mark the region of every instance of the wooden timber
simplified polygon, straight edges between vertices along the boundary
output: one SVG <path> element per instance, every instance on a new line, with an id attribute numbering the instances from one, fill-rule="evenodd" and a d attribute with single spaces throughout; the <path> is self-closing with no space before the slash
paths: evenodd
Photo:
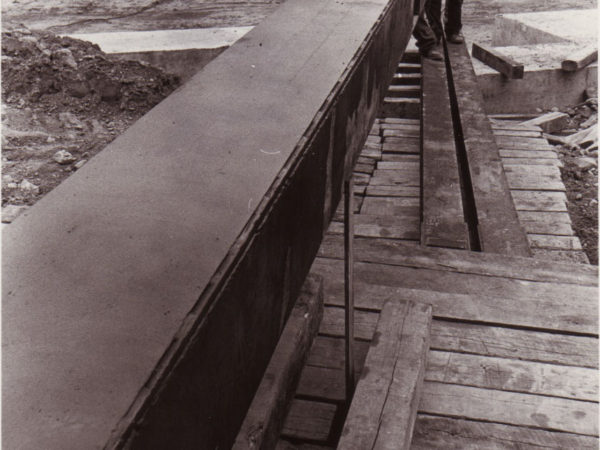
<path id="1" fill-rule="evenodd" d="M 562 61 L 561 65 L 561 69 L 567 72 L 571 72 L 579 70 L 598 59 L 598 52 L 597 48 L 583 48 L 578 51 L 574 53 L 568 58 Z"/>
<path id="2" fill-rule="evenodd" d="M 293 397 L 300 376 L 300 372 L 306 360 L 310 347 L 319 327 L 323 312 L 323 294 L 322 279 L 314 275 L 309 275 L 287 321 L 265 373 L 244 420 L 232 449 L 236 450 L 259 449 L 274 449 L 283 425 L 282 421 Z"/>
<path id="3" fill-rule="evenodd" d="M 465 213 L 463 209 L 463 197 L 457 156 L 446 72 L 444 63 L 425 58 L 422 63 L 423 67 L 423 92 L 422 125 L 423 129 L 422 146 L 422 187 L 423 195 L 421 241 L 426 246 L 446 247 L 466 249 L 470 248 L 468 227 L 465 221 Z"/>
<path id="4" fill-rule="evenodd" d="M 524 64 L 518 63 L 496 51 L 473 42 L 472 47 L 472 56 L 487 65 L 496 70 L 505 76 L 510 79 L 522 79 L 524 75 Z"/>
<path id="5" fill-rule="evenodd" d="M 412 433 L 420 398 L 420 391 L 425 370 L 425 362 L 429 348 L 429 331 L 431 323 L 431 306 L 421 303 L 392 301 L 386 303 L 382 309 L 376 331 L 377 337 L 372 342 L 363 367 L 364 374 L 359 381 L 348 412 L 338 447 L 347 450 L 378 449 L 403 450 L 409 448 L 412 438 Z"/>
<path id="6" fill-rule="evenodd" d="M 447 45 L 449 64 L 452 76 L 454 96 L 458 112 L 461 136 L 464 143 L 464 151 L 473 197 L 473 207 L 476 212 L 478 233 L 482 251 L 486 251 L 511 255 L 528 256 L 530 252 L 526 234 L 519 223 L 516 211 L 510 196 L 509 181 L 502 165 L 498 149 L 504 147 L 496 145 L 490 124 L 483 108 L 484 103 L 466 46 L 462 45 Z"/>

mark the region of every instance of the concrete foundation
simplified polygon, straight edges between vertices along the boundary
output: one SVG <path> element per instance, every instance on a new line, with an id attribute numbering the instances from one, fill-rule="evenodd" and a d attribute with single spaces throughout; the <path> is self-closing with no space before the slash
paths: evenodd
<path id="1" fill-rule="evenodd" d="M 168 72 L 179 76 L 184 82 L 248 32 L 254 27 L 227 27 L 225 28 L 212 28 L 177 30 L 168 30 L 74 34 L 67 36 L 91 42 L 98 45 L 104 52 L 121 59 L 136 60 L 151 64 Z"/>
<path id="2" fill-rule="evenodd" d="M 486 112 L 491 113 L 523 113 L 534 112 L 537 108 L 548 109 L 555 107 L 564 108 L 584 101 L 584 90 L 597 87 L 597 63 L 591 64 L 577 72 L 562 72 L 561 63 L 575 52 L 588 47 L 592 49 L 597 47 L 597 10 L 568 10 L 531 13 L 501 15 L 497 17 L 493 38 L 494 50 L 525 66 L 524 79 L 510 80 L 488 66 L 477 60 L 473 60 L 474 69 L 478 77 L 478 81 L 486 102 Z"/>

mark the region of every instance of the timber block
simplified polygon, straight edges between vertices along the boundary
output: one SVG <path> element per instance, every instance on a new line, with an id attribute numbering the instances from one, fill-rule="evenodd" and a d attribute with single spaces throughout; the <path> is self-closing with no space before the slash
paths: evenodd
<path id="1" fill-rule="evenodd" d="M 429 345 L 429 338 L 432 316 L 432 309 L 430 305 L 410 301 L 406 302 L 390 300 L 383 306 L 375 332 L 343 429 L 338 448 L 347 450 L 376 449 L 392 449 L 401 450 L 409 448 L 419 403 Z"/>
<path id="2" fill-rule="evenodd" d="M 234 450 L 260 449 L 271 449 L 275 448 L 286 414 L 292 399 L 303 367 L 323 316 L 323 282 L 321 277 L 315 274 L 308 274 L 299 297 L 289 317 L 257 391 L 251 404 L 233 447 Z"/>

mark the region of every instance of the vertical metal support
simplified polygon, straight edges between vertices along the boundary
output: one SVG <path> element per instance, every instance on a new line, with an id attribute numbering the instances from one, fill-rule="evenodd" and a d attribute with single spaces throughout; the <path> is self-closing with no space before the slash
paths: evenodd
<path id="1" fill-rule="evenodd" d="M 345 299 L 345 370 L 346 400 L 348 408 L 352 398 L 355 386 L 354 365 L 354 307 L 353 284 L 353 239 L 354 231 L 353 208 L 353 174 L 344 183 L 344 277 Z"/>

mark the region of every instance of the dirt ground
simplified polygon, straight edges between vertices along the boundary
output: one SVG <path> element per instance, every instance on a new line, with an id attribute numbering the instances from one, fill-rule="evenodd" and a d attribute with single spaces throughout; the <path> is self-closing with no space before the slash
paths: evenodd
<path id="1" fill-rule="evenodd" d="M 275 9 L 282 0 L 262 1 L 184 0 L 109 0 L 102 2 L 91 0 L 4 0 L 2 6 L 2 206 L 13 205 L 15 216 L 21 206 L 33 204 L 102 149 L 178 85 L 178 79 L 157 69 L 139 63 L 113 60 L 91 44 L 55 36 L 64 33 L 173 29 L 255 25 Z M 585 156 L 597 159 L 597 152 L 589 154 L 587 149 L 563 147 L 559 151 L 564 164 L 563 177 L 568 190 L 569 210 L 576 230 L 591 261 L 597 265 L 598 202 L 597 197 L 597 166 L 583 170 L 578 160 Z M 465 0 L 463 8 L 464 34 L 468 41 L 489 43 L 496 14 L 548 10 L 597 8 L 597 0 Z M 571 133 L 576 131 L 597 112 L 588 104 L 571 108 Z M 8 210 L 2 217 L 11 220 Z"/>

